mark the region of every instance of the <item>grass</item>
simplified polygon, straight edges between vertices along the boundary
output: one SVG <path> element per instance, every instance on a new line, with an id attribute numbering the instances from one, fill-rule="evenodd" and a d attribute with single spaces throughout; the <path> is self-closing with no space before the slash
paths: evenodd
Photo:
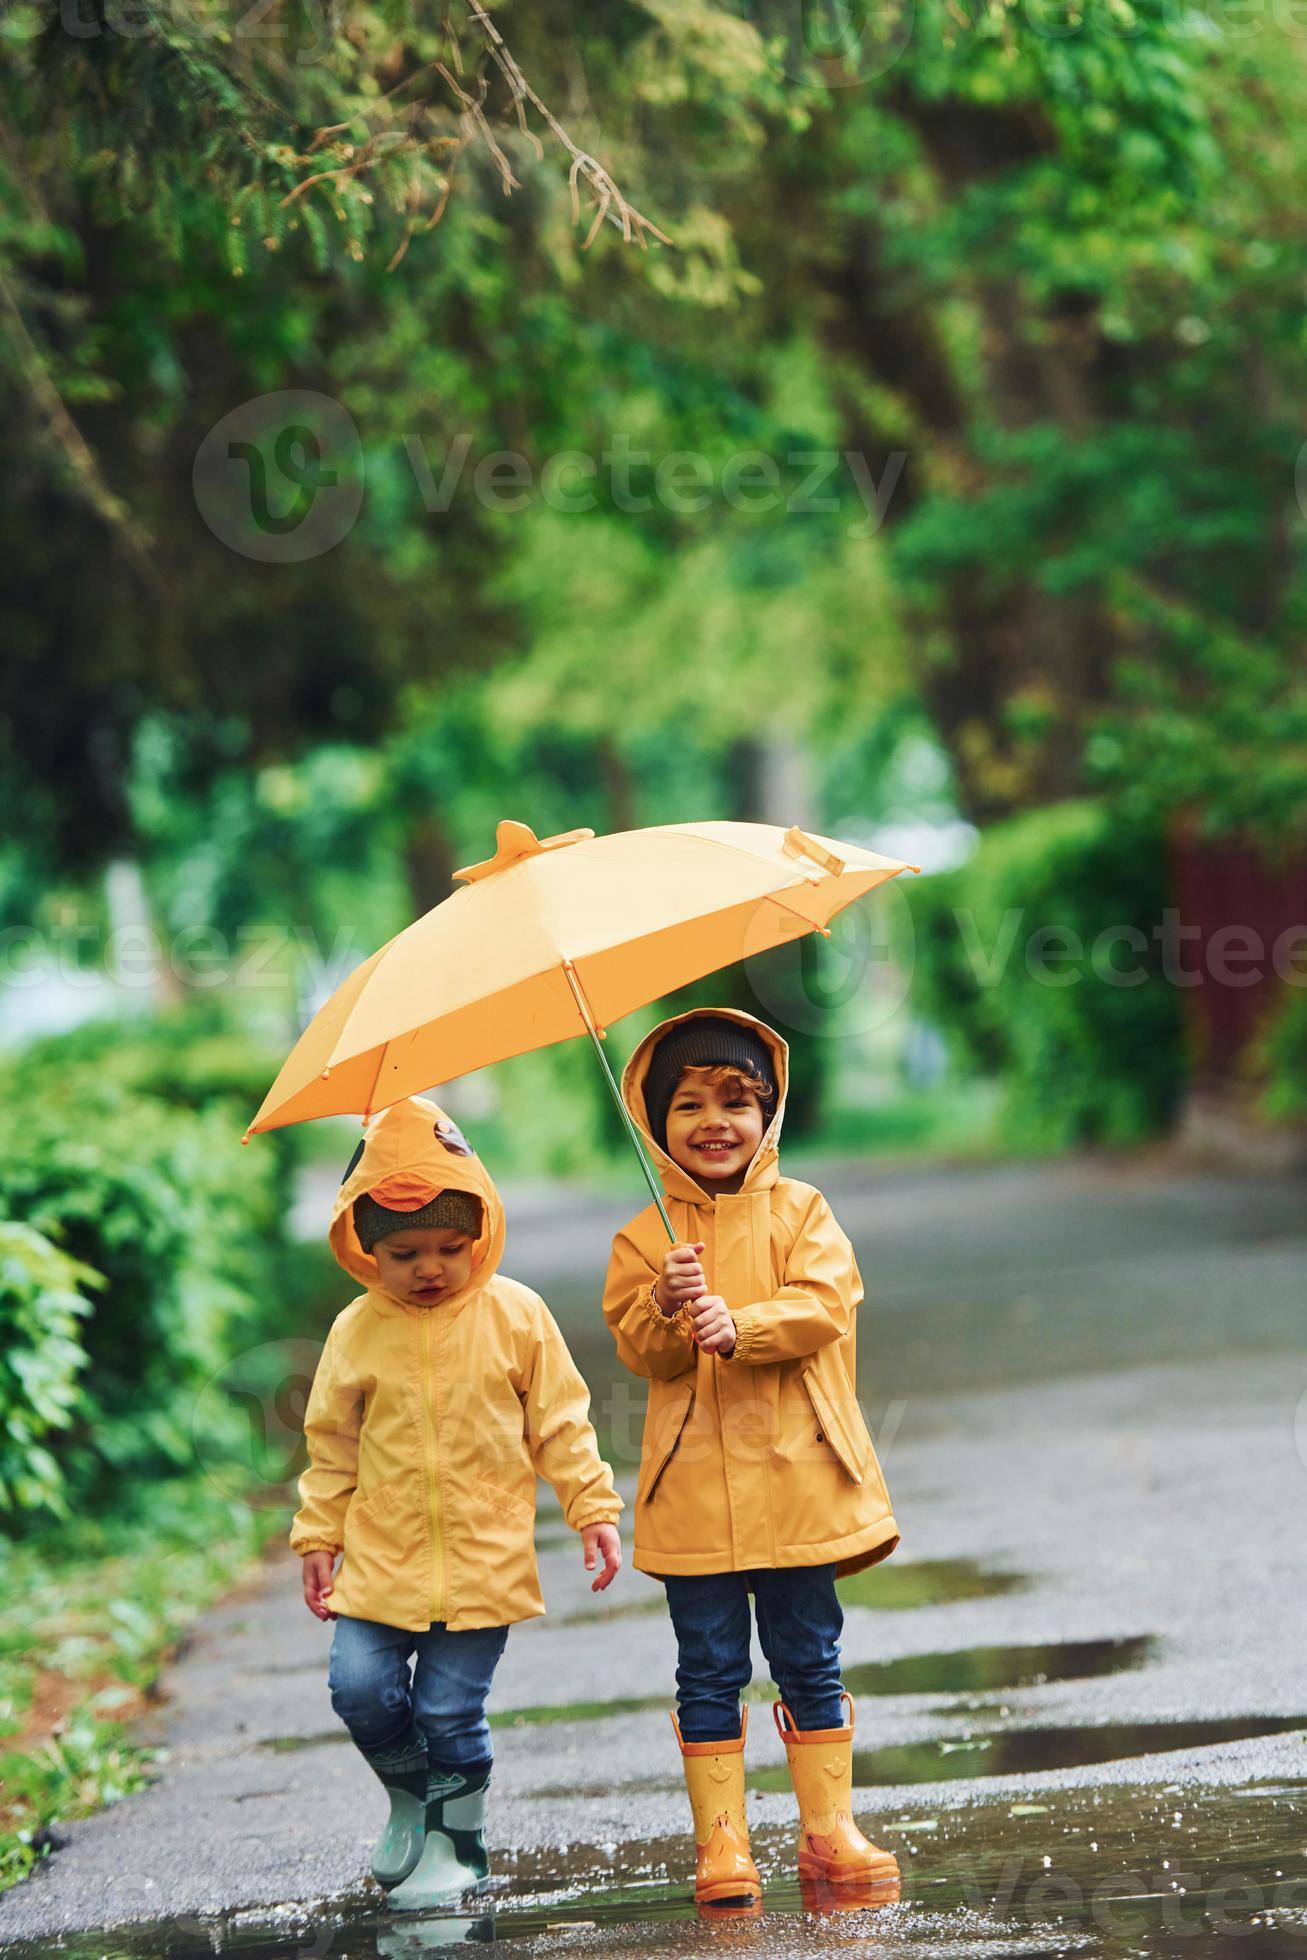
<path id="1" fill-rule="evenodd" d="M 252 1568 L 263 1546 L 285 1528 L 281 1509 L 255 1511 L 197 1477 L 145 1487 L 133 1517 L 77 1518 L 5 1544 L 6 1585 L 0 1611 L 0 1892 L 20 1881 L 49 1849 L 56 1824 L 114 1801 L 148 1781 L 154 1753 L 130 1741 L 123 1722 L 149 1703 L 160 1673 L 199 1611 Z"/>

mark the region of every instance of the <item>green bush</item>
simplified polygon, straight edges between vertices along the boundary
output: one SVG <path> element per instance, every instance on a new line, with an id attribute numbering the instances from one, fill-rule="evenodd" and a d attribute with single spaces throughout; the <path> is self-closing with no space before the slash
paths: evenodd
<path id="1" fill-rule="evenodd" d="M 1252 1057 L 1253 1067 L 1264 1078 L 1260 1104 L 1263 1113 L 1273 1121 L 1300 1122 L 1307 1117 L 1307 992 L 1285 990 L 1289 997 L 1255 1044 Z"/>
<path id="2" fill-rule="evenodd" d="M 914 999 L 919 1012 L 939 1025 L 964 1073 L 997 1077 L 1005 1090 L 1004 1128 L 1010 1139 L 1042 1150 L 1086 1143 L 1129 1144 L 1165 1128 L 1175 1111 L 1183 1076 L 1183 1040 L 1176 989 L 1160 972 L 1153 930 L 1165 904 L 1163 843 L 1151 827 L 1126 825 L 1097 803 L 1076 800 L 1024 814 L 986 831 L 974 856 L 956 871 L 924 879 L 910 892 L 915 942 Z M 1128 926 L 1143 935 L 1146 951 L 1101 942 L 1099 935 Z M 1041 968 L 1037 933 L 1047 928 L 1060 929 L 1046 944 L 1053 957 Z M 1137 985 L 1113 979 L 1124 969 L 1142 973 Z M 1057 949 L 1079 945 L 1082 955 L 1063 961 Z"/>
<path id="3" fill-rule="evenodd" d="M 193 1464 L 196 1410 L 219 1410 L 218 1398 L 198 1399 L 198 1391 L 234 1350 L 261 1337 L 278 1311 L 294 1145 L 271 1138 L 242 1150 L 240 1138 L 253 1105 L 250 1092 L 268 1080 L 271 1065 L 255 1051 L 213 1047 L 204 1027 L 192 1054 L 176 1022 L 155 1026 L 80 1030 L 0 1062 L 0 1092 L 9 1108 L 23 1112 L 0 1137 L 0 1215 L 30 1228 L 104 1279 L 80 1333 L 89 1360 L 78 1417 L 53 1449 L 61 1476 L 76 1502 L 109 1503 L 125 1482 L 174 1473 Z"/>
<path id="4" fill-rule="evenodd" d="M 83 1401 L 78 1378 L 87 1361 L 80 1322 L 91 1312 L 91 1302 L 82 1288 L 101 1287 L 104 1280 L 90 1268 L 73 1259 L 28 1225 L 0 1221 L 0 1512 L 48 1510 L 67 1516 L 59 1464 L 42 1440 L 70 1427 Z"/>
<path id="5" fill-rule="evenodd" d="M 187 1010 L 129 1024 L 113 1019 L 85 1024 L 72 1033 L 40 1039 L 22 1050 L 21 1068 L 24 1081 L 38 1085 L 48 1076 L 63 1077 L 72 1066 L 80 1075 L 91 1070 L 98 1081 L 190 1110 L 221 1102 L 228 1105 L 239 1136 L 261 1102 L 278 1063 L 246 1035 L 227 1026 L 218 1015 Z"/>

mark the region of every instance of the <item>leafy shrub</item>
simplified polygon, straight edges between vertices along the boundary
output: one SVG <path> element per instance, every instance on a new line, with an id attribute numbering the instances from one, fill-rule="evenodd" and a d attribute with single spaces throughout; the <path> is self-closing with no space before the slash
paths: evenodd
<path id="1" fill-rule="evenodd" d="M 994 825 L 965 866 L 914 885 L 910 895 L 915 936 L 914 999 L 919 1011 L 939 1025 L 964 1071 L 999 1077 L 1005 1089 L 1005 1129 L 1034 1147 L 1052 1149 L 1088 1142 L 1127 1144 L 1159 1131 L 1173 1116 L 1183 1077 L 1183 1038 L 1176 990 L 1159 969 L 1154 931 L 1165 903 L 1163 839 L 1147 825 L 1130 826 L 1095 802 L 1071 800 Z M 1104 936 L 1124 928 L 1143 935 L 1143 946 L 1111 945 Z M 1060 947 L 1078 948 L 1083 955 L 1061 960 Z M 1041 942 L 1040 929 L 1057 929 Z M 1140 976 L 1124 985 L 1122 973 Z"/>
<path id="2" fill-rule="evenodd" d="M 92 1310 L 85 1289 L 104 1285 L 100 1276 L 26 1225 L 0 1221 L 0 1511 L 45 1509 L 67 1516 L 59 1464 L 42 1440 L 68 1428 L 79 1411 L 83 1397 L 78 1378 L 89 1357 L 81 1340 L 81 1322 Z"/>
<path id="3" fill-rule="evenodd" d="M 1253 1050 L 1253 1065 L 1263 1076 L 1261 1110 L 1271 1120 L 1301 1121 L 1307 1118 L 1307 991 L 1285 989 L 1288 998 L 1263 1032 Z"/>
<path id="4" fill-rule="evenodd" d="M 0 1214 L 29 1227 L 104 1279 L 81 1331 L 87 1362 L 77 1421 L 58 1439 L 57 1466 L 77 1502 L 109 1503 L 123 1482 L 173 1473 L 192 1464 L 198 1389 L 240 1343 L 262 1337 L 266 1313 L 277 1309 L 295 1146 L 276 1138 L 242 1150 L 240 1137 L 271 1065 L 247 1044 L 213 1043 L 205 1029 L 191 1052 L 177 1023 L 158 1026 L 80 1030 L 0 1062 L 0 1094 L 19 1115 L 0 1136 Z"/>

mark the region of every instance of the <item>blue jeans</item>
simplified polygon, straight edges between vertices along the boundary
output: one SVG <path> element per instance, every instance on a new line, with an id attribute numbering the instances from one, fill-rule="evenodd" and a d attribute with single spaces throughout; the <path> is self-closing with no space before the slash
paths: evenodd
<path id="1" fill-rule="evenodd" d="M 680 1728 L 685 1742 L 738 1738 L 741 1725 L 739 1695 L 751 1679 L 749 1591 L 754 1592 L 759 1639 L 774 1678 L 799 1730 L 844 1726 L 839 1654 L 843 1615 L 834 1582 L 834 1564 L 821 1566 L 748 1570 L 723 1574 L 666 1576 L 664 1582 L 678 1646 L 677 1687 Z"/>
<path id="2" fill-rule="evenodd" d="M 443 1767 L 477 1769 L 489 1767 L 493 1756 L 485 1707 L 496 1666 L 507 1642 L 508 1626 L 452 1632 L 440 1621 L 420 1633 L 342 1614 L 335 1621 L 328 1677 L 332 1705 L 360 1750 L 379 1750 L 401 1735 L 413 1719 L 425 1736 L 431 1759 Z M 409 1658 L 416 1651 L 416 1660 L 410 1681 Z"/>

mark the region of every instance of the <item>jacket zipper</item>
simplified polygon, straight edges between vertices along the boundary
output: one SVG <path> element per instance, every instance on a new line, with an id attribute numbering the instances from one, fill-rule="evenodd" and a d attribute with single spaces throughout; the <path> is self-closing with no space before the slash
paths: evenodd
<path id="1" fill-rule="evenodd" d="M 432 1331 L 429 1312 L 423 1315 L 421 1326 L 423 1368 L 422 1373 L 422 1391 L 428 1431 L 428 1449 L 426 1455 L 427 1482 L 433 1546 L 433 1591 L 431 1605 L 432 1622 L 443 1621 L 444 1551 L 438 1492 L 436 1428 L 428 1372 Z"/>

